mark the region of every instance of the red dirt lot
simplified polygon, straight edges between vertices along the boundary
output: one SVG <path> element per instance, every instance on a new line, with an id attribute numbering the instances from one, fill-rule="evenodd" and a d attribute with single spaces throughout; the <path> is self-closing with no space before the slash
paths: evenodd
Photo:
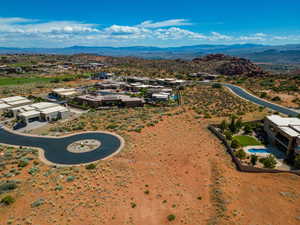
<path id="1" fill-rule="evenodd" d="M 175 224 L 200 225 L 205 224 L 275 225 L 279 224 L 290 225 L 300 224 L 300 189 L 300 177 L 285 174 L 249 174 L 236 171 L 219 140 L 207 130 L 208 120 L 196 119 L 189 113 L 168 117 L 153 127 L 147 127 L 140 133 L 129 133 L 126 137 L 126 147 L 121 153 L 108 160 L 99 162 L 95 170 L 87 170 L 83 167 L 63 168 L 52 168 L 39 164 L 40 172 L 34 176 L 27 174 L 30 166 L 19 175 L 9 179 L 18 179 L 22 180 L 21 186 L 10 194 L 16 197 L 16 202 L 9 206 L 0 208 L 0 224 L 16 224 L 53 225 L 94 225 L 98 224 L 117 225 L 125 224 L 146 225 Z M 42 197 L 46 201 L 38 207 L 31 207 L 31 203 Z M 169 222 L 167 218 L 171 214 L 175 215 L 175 220 Z M 65 181 L 70 176 L 74 176 L 76 180 L 69 182 Z M 55 190 L 56 186 L 61 185 L 63 190 Z"/>

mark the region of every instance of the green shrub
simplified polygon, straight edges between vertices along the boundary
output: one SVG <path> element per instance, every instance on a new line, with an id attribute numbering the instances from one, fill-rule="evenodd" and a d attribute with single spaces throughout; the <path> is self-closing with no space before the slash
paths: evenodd
<path id="1" fill-rule="evenodd" d="M 75 180 L 75 176 L 68 176 L 66 180 L 67 182 L 71 182 Z"/>
<path id="2" fill-rule="evenodd" d="M 232 140 L 232 133 L 229 131 L 225 131 L 224 134 L 227 140 Z"/>
<path id="3" fill-rule="evenodd" d="M 37 200 L 31 204 L 31 206 L 32 208 L 42 206 L 40 205 L 44 204 L 45 200 L 41 198 Z"/>
<path id="4" fill-rule="evenodd" d="M 239 147 L 240 146 L 238 141 L 234 139 L 233 141 L 232 139 L 231 146 L 231 147 L 235 149 Z"/>
<path id="5" fill-rule="evenodd" d="M 272 101 L 281 101 L 281 98 L 278 96 L 274 96 L 276 97 L 272 98 Z"/>
<path id="6" fill-rule="evenodd" d="M 277 163 L 277 162 L 274 156 L 272 155 L 267 156 L 269 157 L 262 158 L 258 161 L 261 162 L 264 166 L 266 168 L 271 168 L 271 169 L 275 168 L 275 167 Z"/>
<path id="7" fill-rule="evenodd" d="M 38 173 L 39 172 L 39 168 L 35 167 L 32 167 L 28 172 L 29 174 L 33 176 L 37 174 L 35 173 Z"/>
<path id="8" fill-rule="evenodd" d="M 252 165 L 255 166 L 257 162 L 258 158 L 256 155 L 251 155 L 251 160 L 250 160 Z"/>
<path id="9" fill-rule="evenodd" d="M 91 170 L 96 168 L 96 165 L 92 163 L 85 166 L 85 167 L 87 170 Z"/>
<path id="10" fill-rule="evenodd" d="M 132 208 L 135 208 L 136 207 L 136 203 L 132 202 L 131 205 Z"/>
<path id="11" fill-rule="evenodd" d="M 222 85 L 218 83 L 214 83 L 213 85 L 212 83 L 212 88 L 221 88 L 222 86 Z"/>
<path id="12" fill-rule="evenodd" d="M 30 162 L 26 159 L 24 159 L 20 160 L 20 162 L 18 163 L 18 167 L 22 167 L 20 168 L 26 167 L 29 163 Z"/>
<path id="13" fill-rule="evenodd" d="M 0 194 L 6 192 L 13 190 L 17 188 L 17 184 L 15 182 L 7 181 L 7 182 L 0 184 Z"/>
<path id="14" fill-rule="evenodd" d="M 9 195 L 5 196 L 5 197 L 1 199 L 1 203 L 6 205 L 10 205 L 14 203 L 15 201 L 15 200 L 12 196 Z"/>
<path id="15" fill-rule="evenodd" d="M 247 123 L 244 127 L 244 129 L 243 129 L 245 134 L 250 134 L 252 131 L 252 127 L 248 124 Z"/>
<path id="16" fill-rule="evenodd" d="M 171 214 L 167 216 L 168 221 L 174 221 L 176 218 L 177 217 L 173 214 Z"/>
<path id="17" fill-rule="evenodd" d="M 246 154 L 244 150 L 241 149 L 235 152 L 235 156 L 239 158 L 240 159 L 245 159 L 246 158 Z"/>

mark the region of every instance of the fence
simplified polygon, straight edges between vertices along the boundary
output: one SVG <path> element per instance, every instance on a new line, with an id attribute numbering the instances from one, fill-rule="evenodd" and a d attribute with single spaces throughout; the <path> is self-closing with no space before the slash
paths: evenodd
<path id="1" fill-rule="evenodd" d="M 235 156 L 234 151 L 229 144 L 224 136 L 216 129 L 216 125 L 209 125 L 208 128 L 211 132 L 219 138 L 225 146 L 227 151 L 230 155 L 234 164 L 236 165 L 237 170 L 241 171 L 242 172 L 261 173 L 291 173 L 300 176 L 300 170 L 294 170 L 286 171 L 274 169 L 260 168 L 258 168 L 250 166 L 242 165 L 241 161 Z"/>

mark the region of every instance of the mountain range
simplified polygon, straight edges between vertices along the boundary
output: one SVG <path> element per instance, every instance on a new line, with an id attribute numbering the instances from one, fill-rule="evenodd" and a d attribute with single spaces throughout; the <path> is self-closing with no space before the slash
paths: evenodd
<path id="1" fill-rule="evenodd" d="M 88 54 L 93 54 L 109 56 L 118 56 L 122 57 L 126 56 L 139 57 L 150 59 L 191 59 L 208 54 L 212 54 L 219 53 L 246 58 L 255 62 L 281 64 L 300 64 L 300 45 L 285 45 L 275 46 L 251 44 L 236 44 L 234 45 L 196 45 L 192 46 L 170 47 L 163 48 L 157 47 L 138 46 L 126 47 L 99 47 L 77 46 L 62 48 L 18 48 L 0 47 L 0 54 L 68 54 L 66 55 L 75 54 L 79 54 L 83 53 Z"/>

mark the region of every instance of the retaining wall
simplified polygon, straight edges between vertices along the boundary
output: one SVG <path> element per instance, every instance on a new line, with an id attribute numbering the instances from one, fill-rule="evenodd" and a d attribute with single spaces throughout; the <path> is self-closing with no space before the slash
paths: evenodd
<path id="1" fill-rule="evenodd" d="M 210 125 L 209 124 L 208 129 L 220 139 L 225 146 L 227 151 L 230 155 L 234 164 L 235 164 L 237 169 L 242 172 L 261 173 L 291 173 L 300 176 L 300 170 L 296 170 L 286 171 L 274 169 L 260 168 L 258 168 L 250 166 L 242 165 L 241 161 L 235 156 L 234 151 L 229 144 L 224 136 L 216 129 L 216 125 Z"/>

